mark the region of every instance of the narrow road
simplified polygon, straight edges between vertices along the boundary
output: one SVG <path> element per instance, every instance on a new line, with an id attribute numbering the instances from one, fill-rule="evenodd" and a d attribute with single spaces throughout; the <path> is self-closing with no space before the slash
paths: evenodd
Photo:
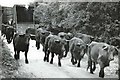
<path id="1" fill-rule="evenodd" d="M 53 64 L 47 63 L 49 62 L 44 62 L 43 60 L 44 54 L 42 50 L 42 46 L 41 45 L 39 50 L 37 50 L 37 48 L 35 46 L 35 42 L 34 40 L 30 40 L 30 43 L 28 55 L 29 64 L 25 64 L 25 57 L 23 52 L 20 53 L 20 60 L 18 60 L 18 61 L 20 65 L 19 70 L 33 75 L 35 76 L 30 78 L 99 78 L 98 75 L 99 67 L 97 64 L 97 68 L 94 74 L 90 74 L 87 70 L 86 72 L 87 62 L 87 56 L 84 57 L 81 62 L 81 67 L 79 68 L 75 66 L 77 65 L 72 65 L 70 61 L 70 54 L 67 54 L 69 55 L 65 58 L 63 58 L 61 62 L 62 62 L 62 67 L 58 67 L 57 62 L 58 60 L 56 55 L 54 58 Z M 4 39 L 5 45 L 6 43 L 9 48 L 11 52 L 11 55 L 14 56 L 13 43 L 9 44 L 7 44 L 6 39 L 5 41 Z M 117 74 L 116 76 L 114 75 L 105 75 L 105 77 L 110 78 L 117 78 Z"/>

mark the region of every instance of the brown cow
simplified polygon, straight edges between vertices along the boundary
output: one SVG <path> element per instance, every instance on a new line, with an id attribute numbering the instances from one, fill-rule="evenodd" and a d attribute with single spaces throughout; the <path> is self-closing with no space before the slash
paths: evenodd
<path id="1" fill-rule="evenodd" d="M 50 64 L 53 64 L 53 59 L 55 54 L 58 55 L 58 66 L 61 66 L 61 60 L 63 56 L 63 54 L 65 50 L 64 45 L 64 41 L 58 36 L 54 35 L 50 35 L 46 38 L 45 43 L 44 50 L 45 54 L 44 61 L 48 60 L 46 61 L 49 62 L 49 55 L 51 52 L 51 59 Z"/>
<path id="2" fill-rule="evenodd" d="M 20 56 L 18 55 L 20 55 L 20 51 L 25 52 L 25 63 L 29 64 L 27 63 L 29 63 L 27 58 L 27 54 L 29 49 L 29 45 L 30 35 L 26 34 L 21 34 L 23 35 L 17 34 L 15 34 L 13 38 L 13 45 L 15 54 L 14 57 L 17 61 L 18 60 Z"/>
<path id="3" fill-rule="evenodd" d="M 83 51 L 86 47 L 85 43 L 83 42 L 84 41 L 78 38 L 75 37 L 71 39 L 69 43 L 69 47 L 70 45 L 69 50 L 71 54 L 71 58 L 72 56 L 71 61 L 73 65 L 77 63 L 78 60 L 77 68 L 78 67 L 80 67 L 80 62 L 84 55 Z"/>
<path id="4" fill-rule="evenodd" d="M 105 43 L 100 42 L 102 43 L 94 42 L 93 42 L 89 45 L 88 50 L 88 64 L 87 71 L 90 66 L 90 73 L 94 74 L 93 73 L 94 70 L 95 72 L 97 62 L 100 66 L 99 78 L 100 77 L 102 77 L 103 79 L 104 75 L 104 68 L 108 66 L 109 66 L 110 60 L 111 62 L 114 58 L 114 54 L 116 54 L 116 50 L 117 51 L 115 47 L 107 44 Z M 92 69 L 92 62 L 94 64 Z"/>
<path id="5" fill-rule="evenodd" d="M 26 33 L 29 34 L 30 34 L 30 38 L 33 40 L 35 40 L 35 35 L 36 29 L 34 28 L 30 28 L 30 27 L 26 29 Z"/>
<path id="6" fill-rule="evenodd" d="M 85 44 L 88 45 L 94 40 L 94 37 L 90 35 L 80 33 L 76 33 L 75 35 L 74 33 L 74 36 L 83 40 Z M 87 46 L 86 47 L 86 49 L 84 49 L 84 53 L 87 53 Z"/>
<path id="7" fill-rule="evenodd" d="M 65 52 L 64 57 L 66 57 L 69 51 L 69 41 L 73 38 L 73 34 L 69 32 L 70 33 L 61 32 L 57 34 L 59 35 L 58 36 L 62 38 L 60 39 L 62 39 L 67 43 L 63 46 L 65 46 Z"/>
<path id="8" fill-rule="evenodd" d="M 41 42 L 42 46 L 44 46 L 45 40 L 45 39 L 50 33 L 50 32 L 42 28 L 38 28 L 36 31 L 36 37 L 35 35 L 36 41 L 36 46 L 38 50 L 40 48 L 40 44 Z"/>

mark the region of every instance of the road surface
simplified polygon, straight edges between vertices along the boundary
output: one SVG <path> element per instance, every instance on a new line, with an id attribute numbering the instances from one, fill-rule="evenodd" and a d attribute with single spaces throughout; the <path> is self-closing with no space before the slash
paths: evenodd
<path id="1" fill-rule="evenodd" d="M 29 64 L 25 64 L 25 57 L 23 52 L 20 52 L 20 60 L 18 60 L 19 64 L 20 64 L 19 71 L 24 71 L 26 73 L 32 74 L 31 78 L 99 78 L 98 75 L 99 70 L 99 66 L 97 64 L 97 68 L 95 72 L 93 73 L 95 74 L 90 74 L 87 70 L 86 72 L 87 62 L 87 56 L 85 55 L 86 56 L 82 59 L 81 63 L 81 67 L 79 68 L 75 66 L 77 65 L 72 65 L 71 61 L 70 60 L 70 55 L 69 53 L 67 57 L 62 59 L 61 61 L 62 65 L 61 67 L 58 67 L 57 62 L 58 60 L 56 55 L 54 58 L 53 64 L 47 63 L 49 62 L 44 62 L 43 60 L 44 54 L 42 50 L 42 46 L 40 44 L 40 48 L 38 51 L 37 48 L 35 46 L 35 42 L 34 40 L 30 40 L 30 43 L 28 55 Z M 115 74 L 115 70 L 118 69 L 114 67 L 119 67 L 115 64 L 111 64 L 115 66 L 111 66 L 110 70 L 109 67 L 105 69 L 105 78 L 117 78 L 117 74 Z M 7 42 L 8 41 L 4 40 L 5 44 L 7 45 L 11 52 L 11 55 L 14 56 L 13 43 L 7 44 Z M 114 70 L 114 72 L 109 71 L 111 70 Z"/>

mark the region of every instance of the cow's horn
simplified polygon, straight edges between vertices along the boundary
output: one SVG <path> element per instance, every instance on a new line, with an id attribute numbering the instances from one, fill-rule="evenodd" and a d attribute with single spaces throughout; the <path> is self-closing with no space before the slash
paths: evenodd
<path id="1" fill-rule="evenodd" d="M 108 49 L 108 47 L 107 46 L 103 46 L 103 49 L 107 51 Z"/>

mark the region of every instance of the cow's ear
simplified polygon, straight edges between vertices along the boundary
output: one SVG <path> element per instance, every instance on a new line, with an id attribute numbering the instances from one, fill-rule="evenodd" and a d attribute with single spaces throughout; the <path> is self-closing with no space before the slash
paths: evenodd
<path id="1" fill-rule="evenodd" d="M 95 39 L 93 36 L 90 36 L 91 42 Z"/>
<path id="2" fill-rule="evenodd" d="M 107 46 L 103 46 L 103 49 L 107 51 L 108 51 L 108 47 Z"/>
<path id="3" fill-rule="evenodd" d="M 25 34 L 22 35 L 25 36 Z"/>

